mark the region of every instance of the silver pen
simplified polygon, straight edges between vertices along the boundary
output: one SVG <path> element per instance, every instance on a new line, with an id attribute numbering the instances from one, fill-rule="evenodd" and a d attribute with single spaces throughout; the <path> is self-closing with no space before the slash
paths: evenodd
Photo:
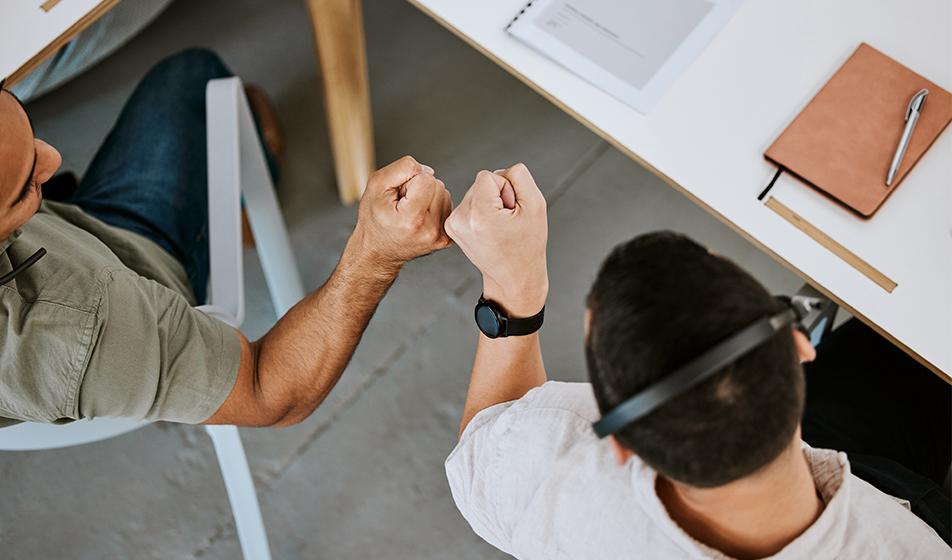
<path id="1" fill-rule="evenodd" d="M 921 112 L 925 99 L 928 94 L 928 89 L 923 88 L 919 91 L 911 98 L 906 110 L 905 117 L 905 126 L 887 175 L 886 182 L 886 187 L 891 186 L 894 180 L 904 156 Z"/>

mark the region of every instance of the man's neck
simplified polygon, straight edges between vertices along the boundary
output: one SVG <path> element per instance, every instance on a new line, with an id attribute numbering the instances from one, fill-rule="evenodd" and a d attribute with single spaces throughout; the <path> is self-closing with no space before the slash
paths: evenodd
<path id="1" fill-rule="evenodd" d="M 782 452 L 774 462 L 758 473 L 717 488 L 696 488 L 674 483 L 659 474 L 656 485 L 657 493 L 672 519 L 693 538 L 726 554 L 739 559 L 761 558 L 775 554 L 809 528 L 822 513 L 823 504 L 817 493 L 811 472 L 800 446 Z"/>

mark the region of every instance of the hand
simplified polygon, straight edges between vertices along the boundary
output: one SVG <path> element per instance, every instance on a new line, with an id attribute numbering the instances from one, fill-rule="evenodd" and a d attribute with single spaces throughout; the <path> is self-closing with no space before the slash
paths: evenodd
<path id="1" fill-rule="evenodd" d="M 499 304 L 514 317 L 527 317 L 536 314 L 544 306 L 548 290 L 546 255 L 547 229 L 546 201 L 525 165 L 520 163 L 510 168 L 492 173 L 481 170 L 462 201 L 445 222 L 446 233 L 457 243 L 469 259 L 483 274 L 485 297 Z"/>
<path id="2" fill-rule="evenodd" d="M 433 169 L 418 162 L 410 156 L 405 156 L 371 175 L 360 202 L 357 223 L 351 241 L 358 246 L 360 251 L 371 258 L 374 265 L 389 273 L 396 273 L 407 261 L 447 247 L 453 243 L 443 229 L 443 223 L 453 210 L 451 195 L 443 182 L 435 177 Z"/>

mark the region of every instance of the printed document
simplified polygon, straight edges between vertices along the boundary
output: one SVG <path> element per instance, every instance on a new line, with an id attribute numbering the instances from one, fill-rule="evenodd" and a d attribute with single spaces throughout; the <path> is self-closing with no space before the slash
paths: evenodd
<path id="1" fill-rule="evenodd" d="M 598 87 L 611 94 L 642 113 L 647 113 L 727 23 L 740 5 L 740 0 L 533 0 L 507 28 L 510 33 Z"/>

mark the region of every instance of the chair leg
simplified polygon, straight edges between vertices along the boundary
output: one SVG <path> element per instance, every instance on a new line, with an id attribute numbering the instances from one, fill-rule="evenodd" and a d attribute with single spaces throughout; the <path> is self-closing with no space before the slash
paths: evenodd
<path id="1" fill-rule="evenodd" d="M 228 495 L 243 556 L 247 560 L 271 560 L 270 550 L 253 481 L 238 430 L 235 426 L 206 426 L 206 430 L 212 440 L 225 484 Z"/>

